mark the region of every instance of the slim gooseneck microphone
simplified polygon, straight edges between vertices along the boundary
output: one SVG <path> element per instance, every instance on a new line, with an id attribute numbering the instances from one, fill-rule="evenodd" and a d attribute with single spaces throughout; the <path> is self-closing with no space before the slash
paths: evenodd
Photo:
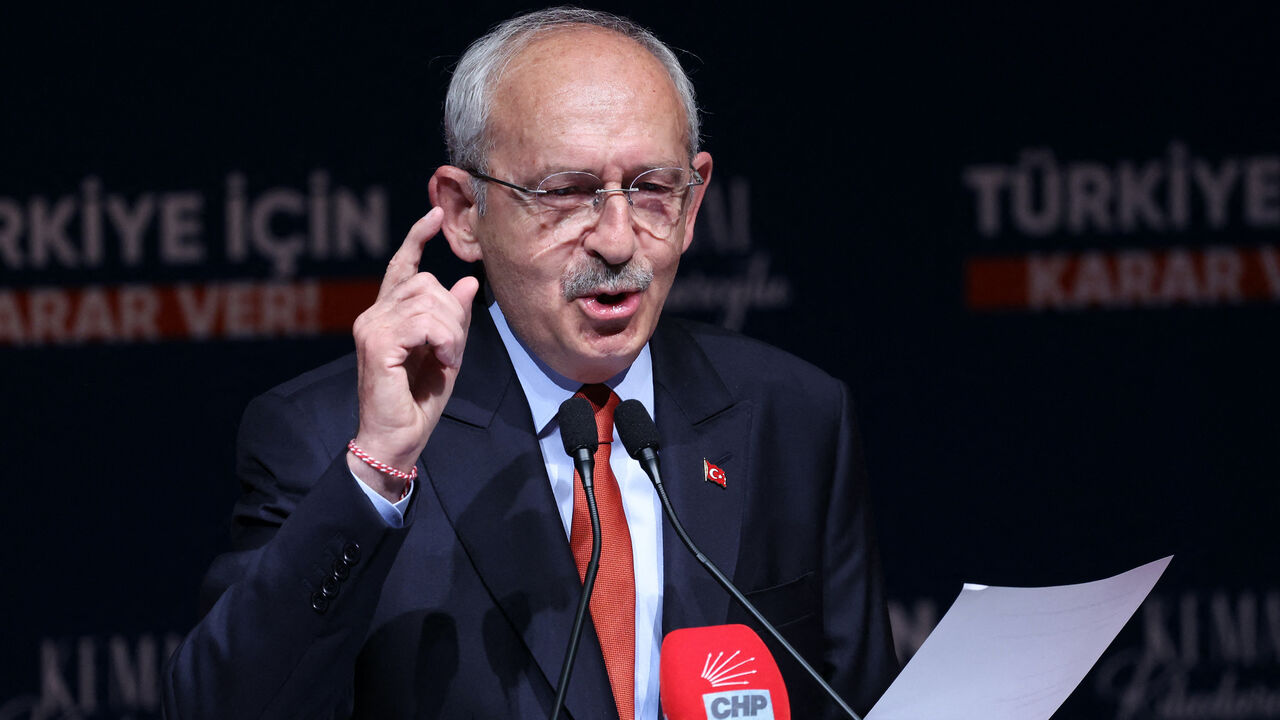
<path id="1" fill-rule="evenodd" d="M 599 566 L 601 547 L 600 523 L 593 483 L 594 462 L 593 457 L 598 445 L 598 432 L 592 406 L 585 398 L 574 396 L 562 403 L 557 415 L 562 440 L 566 453 L 572 458 L 585 492 L 592 533 L 591 555 L 584 575 L 582 592 L 561 670 L 551 718 L 557 720 L 563 707 L 568 686 Z"/>
<path id="2" fill-rule="evenodd" d="M 749 614 L 797 661 L 842 710 L 855 720 L 862 720 L 820 675 L 739 590 L 695 545 L 678 519 L 662 483 L 658 463 L 659 434 L 653 421 L 640 401 L 633 399 L 621 402 L 615 410 L 615 426 L 628 453 L 639 462 L 654 486 L 667 517 L 677 535 L 699 563 L 728 593 Z"/>

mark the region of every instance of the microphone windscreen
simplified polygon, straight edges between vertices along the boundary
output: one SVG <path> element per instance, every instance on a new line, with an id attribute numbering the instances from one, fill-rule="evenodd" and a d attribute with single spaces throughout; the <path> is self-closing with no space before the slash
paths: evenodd
<path id="1" fill-rule="evenodd" d="M 752 720 L 790 720 L 789 699 L 779 670 L 770 652 L 756 633 L 745 626 L 736 624 L 674 630 L 665 637 L 661 649 L 660 672 L 660 697 L 665 720 L 724 720 L 730 718 L 748 718 Z"/>
<path id="2" fill-rule="evenodd" d="M 561 437 L 566 453 L 572 456 L 578 449 L 586 449 L 593 455 L 598 447 L 598 433 L 592 406 L 585 398 L 575 396 L 563 401 L 557 414 Z"/>
<path id="3" fill-rule="evenodd" d="M 647 410 L 639 400 L 631 399 L 620 403 L 615 410 L 614 416 L 615 426 L 629 456 L 638 459 L 639 452 L 646 448 L 657 450 L 660 443 L 657 429 Z"/>

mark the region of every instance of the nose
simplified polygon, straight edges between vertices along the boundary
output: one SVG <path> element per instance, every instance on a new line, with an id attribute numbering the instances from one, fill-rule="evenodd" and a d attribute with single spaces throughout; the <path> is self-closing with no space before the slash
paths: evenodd
<path id="1" fill-rule="evenodd" d="M 634 256 L 637 246 L 637 237 L 633 223 L 631 209 L 626 192 L 607 192 L 600 196 L 597 222 L 587 235 L 584 245 L 587 251 L 601 258 L 606 263 L 613 266 L 625 264 Z"/>

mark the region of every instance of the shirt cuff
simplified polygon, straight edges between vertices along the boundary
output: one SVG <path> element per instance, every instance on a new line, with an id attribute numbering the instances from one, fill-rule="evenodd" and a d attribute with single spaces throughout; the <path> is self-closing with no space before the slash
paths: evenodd
<path id="1" fill-rule="evenodd" d="M 351 476 L 373 505 L 375 509 L 382 518 L 390 527 L 397 528 L 403 527 L 404 521 L 404 513 L 416 487 L 416 483 L 412 484 L 405 496 L 396 503 L 392 503 L 376 491 L 362 481 L 352 471 Z"/>

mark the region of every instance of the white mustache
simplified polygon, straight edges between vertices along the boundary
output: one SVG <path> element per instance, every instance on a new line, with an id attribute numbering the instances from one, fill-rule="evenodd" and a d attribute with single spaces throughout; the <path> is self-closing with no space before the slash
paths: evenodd
<path id="1" fill-rule="evenodd" d="M 567 269 L 561 280 L 563 298 L 569 300 L 595 294 L 613 294 L 645 291 L 653 279 L 653 271 L 641 262 L 633 261 L 619 267 L 610 266 L 597 259 L 584 267 L 572 267 Z"/>

